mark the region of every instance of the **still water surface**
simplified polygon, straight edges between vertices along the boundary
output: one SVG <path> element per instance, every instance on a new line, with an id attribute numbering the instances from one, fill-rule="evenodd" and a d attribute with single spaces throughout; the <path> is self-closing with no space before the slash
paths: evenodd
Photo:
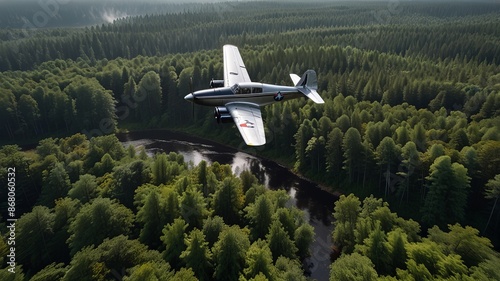
<path id="1" fill-rule="evenodd" d="M 319 281 L 328 280 L 330 259 L 332 221 L 333 208 L 336 197 L 322 190 L 314 183 L 297 176 L 284 167 L 272 161 L 260 158 L 210 141 L 179 133 L 162 130 L 156 131 L 146 131 L 121 134 L 116 135 L 124 145 L 144 146 L 148 154 L 152 155 L 158 152 L 175 152 L 183 155 L 185 161 L 197 165 L 203 160 L 210 164 L 217 161 L 221 164 L 229 164 L 236 175 L 245 170 L 250 170 L 268 189 L 285 189 L 290 196 L 292 203 L 305 212 L 310 224 L 315 228 L 315 241 L 310 250 L 312 255 L 309 261 L 310 265 L 311 277 Z"/>

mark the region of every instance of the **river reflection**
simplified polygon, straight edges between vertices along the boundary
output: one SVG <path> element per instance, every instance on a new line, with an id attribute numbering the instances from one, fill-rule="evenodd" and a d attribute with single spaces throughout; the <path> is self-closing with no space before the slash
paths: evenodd
<path id="1" fill-rule="evenodd" d="M 197 165 L 203 160 L 210 164 L 216 162 L 230 165 L 234 173 L 238 175 L 245 170 L 250 170 L 258 179 L 260 183 L 271 189 L 285 189 L 290 196 L 292 203 L 305 212 L 310 224 L 315 228 L 315 241 L 311 248 L 312 256 L 310 260 L 312 264 L 311 271 L 311 277 L 320 280 L 328 280 L 330 260 L 332 221 L 333 208 L 336 197 L 322 190 L 316 184 L 292 174 L 288 169 L 273 162 L 205 140 L 175 132 L 161 130 L 159 131 L 151 131 L 137 132 L 117 135 L 123 145 L 144 146 L 148 154 L 176 152 L 183 155 L 185 161 Z"/>

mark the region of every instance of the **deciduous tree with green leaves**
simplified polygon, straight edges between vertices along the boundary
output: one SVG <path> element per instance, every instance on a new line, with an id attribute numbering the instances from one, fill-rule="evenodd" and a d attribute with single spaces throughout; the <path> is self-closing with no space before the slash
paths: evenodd
<path id="1" fill-rule="evenodd" d="M 133 214 L 131 210 L 120 204 L 107 198 L 97 198 L 90 203 L 84 205 L 71 223 L 68 231 L 70 234 L 68 241 L 72 257 L 80 250 L 86 246 L 99 245 L 104 239 L 117 236 L 122 234 L 127 235 L 132 227 L 133 221 Z"/>

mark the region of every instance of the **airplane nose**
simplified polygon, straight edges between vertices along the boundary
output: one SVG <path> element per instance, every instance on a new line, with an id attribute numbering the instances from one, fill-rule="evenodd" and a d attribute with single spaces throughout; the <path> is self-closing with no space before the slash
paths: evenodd
<path id="1" fill-rule="evenodd" d="M 187 95 L 184 97 L 185 100 L 190 101 L 192 102 L 194 98 L 193 94 L 191 93 Z"/>

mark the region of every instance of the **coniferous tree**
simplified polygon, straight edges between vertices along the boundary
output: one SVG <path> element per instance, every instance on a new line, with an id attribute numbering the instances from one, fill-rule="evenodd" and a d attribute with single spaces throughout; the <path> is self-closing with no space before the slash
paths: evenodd
<path id="1" fill-rule="evenodd" d="M 339 180 L 341 175 L 340 174 L 342 166 L 343 161 L 342 148 L 342 141 L 343 135 L 339 128 L 334 128 L 328 135 L 326 146 L 326 168 L 328 172 L 332 174 L 335 179 Z"/>
<path id="2" fill-rule="evenodd" d="M 271 250 L 265 241 L 260 239 L 250 245 L 250 246 L 246 254 L 245 263 L 246 261 L 246 266 L 244 270 L 244 273 L 247 278 L 252 278 L 262 274 L 266 280 L 275 280 L 273 262 Z"/>
<path id="3" fill-rule="evenodd" d="M 451 160 L 449 156 L 441 156 L 436 159 L 430 169 L 430 174 L 428 178 L 429 182 L 429 190 L 422 211 L 423 215 L 422 218 L 424 222 L 431 224 L 436 224 L 442 226 L 446 223 L 461 221 L 464 216 L 464 210 L 467 198 L 470 178 L 467 175 L 467 169 L 460 164 L 456 163 L 451 164 Z"/>
<path id="4" fill-rule="evenodd" d="M 397 268 L 404 269 L 406 268 L 407 253 L 405 248 L 407 243 L 406 234 L 400 229 L 396 229 L 396 230 L 389 232 L 387 236 L 388 242 L 388 246 L 390 253 L 391 264 L 393 269 L 393 274 Z"/>
<path id="5" fill-rule="evenodd" d="M 14 137 L 14 132 L 17 128 L 16 120 L 17 110 L 17 103 L 16 99 L 14 95 L 10 89 L 0 89 L 0 117 L 3 121 L 2 136 L 7 137 L 11 139 Z"/>
<path id="6" fill-rule="evenodd" d="M 26 131 L 32 131 L 36 135 L 40 133 L 39 121 L 40 117 L 40 111 L 37 103 L 35 99 L 29 95 L 24 94 L 20 97 L 17 105 L 20 116 L 22 121 L 22 125 Z"/>
<path id="7" fill-rule="evenodd" d="M 162 231 L 164 235 L 160 237 L 165 247 L 163 254 L 164 259 L 175 269 L 179 269 L 185 264 L 180 258 L 182 252 L 186 250 L 186 246 L 184 242 L 184 235 L 187 225 L 183 219 L 177 217 L 174 222 L 165 226 Z"/>
<path id="8" fill-rule="evenodd" d="M 136 216 L 136 221 L 140 222 L 143 226 L 140 232 L 139 239 L 141 242 L 150 246 L 154 249 L 158 248 L 160 245 L 160 238 L 164 224 L 166 223 L 165 218 L 164 212 L 165 210 L 159 195 L 156 190 L 152 190 L 145 199 L 144 205 L 140 208 Z"/>
<path id="9" fill-rule="evenodd" d="M 214 216 L 212 217 L 208 217 L 204 222 L 203 228 L 203 232 L 210 247 L 212 247 L 215 242 L 217 242 L 218 238 L 219 235 L 226 226 L 224 223 L 223 219 L 219 216 Z"/>
<path id="10" fill-rule="evenodd" d="M 212 266 L 210 262 L 211 260 L 211 253 L 209 249 L 208 244 L 205 240 L 205 237 L 202 231 L 198 229 L 193 229 L 195 230 L 191 231 L 184 241 L 186 248 L 186 250 L 182 252 L 181 257 L 186 265 L 188 267 L 192 269 L 198 279 L 202 281 L 205 280 L 211 280 Z"/>
<path id="11" fill-rule="evenodd" d="M 302 225 L 298 227 L 295 231 L 294 236 L 294 241 L 298 251 L 297 252 L 298 257 L 302 260 L 303 260 L 309 256 L 310 256 L 310 249 L 309 251 L 310 246 L 314 241 L 314 227 L 308 224 L 302 224 Z"/>
<path id="12" fill-rule="evenodd" d="M 385 173 L 384 171 L 385 178 L 385 183 L 386 181 L 384 192 L 384 196 L 386 196 L 392 191 L 393 187 L 391 184 L 391 176 L 392 178 L 391 166 L 397 165 L 397 160 L 400 154 L 400 148 L 394 143 L 393 139 L 389 137 L 385 137 L 380 143 L 376 151 L 377 156 L 378 160 L 378 164 L 382 167 L 385 166 Z"/>
<path id="13" fill-rule="evenodd" d="M 218 240 L 214 245 L 212 251 L 214 255 L 215 269 L 215 275 L 214 273 L 215 280 L 237 280 L 244 267 L 246 255 L 246 253 L 250 245 L 248 237 L 238 226 L 232 226 L 224 229 L 221 233 Z"/>
<path id="14" fill-rule="evenodd" d="M 154 183 L 157 185 L 161 184 L 165 184 L 170 180 L 167 174 L 167 161 L 168 163 L 167 155 L 164 153 L 160 153 L 162 154 L 157 154 L 155 160 L 153 164 L 152 170 Z"/>
<path id="15" fill-rule="evenodd" d="M 182 194 L 180 198 L 180 211 L 181 215 L 188 225 L 188 229 L 196 228 L 201 229 L 203 225 L 203 220 L 208 214 L 203 196 L 201 192 L 192 187 L 188 187 L 188 189 L 184 192 Z"/>
<path id="16" fill-rule="evenodd" d="M 273 209 L 272 202 L 265 194 L 258 196 L 254 203 L 250 204 L 245 209 L 246 213 L 245 217 L 249 220 L 251 227 L 252 240 L 254 241 L 258 239 L 264 239 L 268 232 L 271 220 Z"/>
<path id="17" fill-rule="evenodd" d="M 381 228 L 379 222 L 371 233 L 368 238 L 365 239 L 363 245 L 356 246 L 356 250 L 361 252 L 365 256 L 369 258 L 373 263 L 378 274 L 386 275 L 390 273 L 391 265 L 390 253 L 387 244 L 387 240 L 385 232 Z"/>
<path id="18" fill-rule="evenodd" d="M 162 93 L 161 90 L 160 77 L 156 72 L 150 71 L 144 75 L 137 86 L 137 90 L 135 93 L 134 100 L 138 103 L 137 111 L 139 115 L 142 122 L 149 122 L 153 120 L 159 120 L 159 116 L 161 115 Z"/>
<path id="19" fill-rule="evenodd" d="M 213 204 L 214 214 L 222 217 L 226 223 L 230 225 L 238 223 L 240 219 L 239 211 L 242 209 L 244 201 L 242 190 L 240 183 L 236 178 L 232 177 L 228 177 L 223 180 L 220 185 L 219 189 L 215 193 L 213 199 Z"/>
<path id="20" fill-rule="evenodd" d="M 266 240 L 267 240 L 273 256 L 273 260 L 276 261 L 279 256 L 283 256 L 292 259 L 296 257 L 297 249 L 290 237 L 283 227 L 280 221 L 275 219 L 272 223 L 270 227 L 269 232 L 266 236 Z"/>
<path id="21" fill-rule="evenodd" d="M 489 180 L 487 184 L 486 185 L 486 192 L 485 197 L 488 199 L 494 199 L 494 201 L 492 209 L 490 213 L 488 221 L 484 229 L 487 230 L 493 214 L 494 214 L 495 208 L 497 204 L 498 200 L 500 196 L 500 174 L 496 175 L 493 179 Z"/>
<path id="22" fill-rule="evenodd" d="M 358 130 L 352 127 L 347 130 L 344 136 L 343 143 L 344 159 L 344 164 L 343 168 L 347 171 L 348 178 L 351 183 L 354 181 L 354 176 L 357 175 L 359 176 L 359 164 L 361 161 L 361 152 L 362 148 L 361 141 L 361 137 Z"/>
<path id="23" fill-rule="evenodd" d="M 419 165 L 419 156 L 415 142 L 410 141 L 405 144 L 401 150 L 402 162 L 403 171 L 398 172 L 398 176 L 399 175 L 403 176 L 404 180 L 400 186 L 401 194 L 401 198 L 400 202 L 402 201 L 405 195 L 408 202 L 410 194 L 410 182 L 411 176 L 416 173 L 416 169 Z"/>

